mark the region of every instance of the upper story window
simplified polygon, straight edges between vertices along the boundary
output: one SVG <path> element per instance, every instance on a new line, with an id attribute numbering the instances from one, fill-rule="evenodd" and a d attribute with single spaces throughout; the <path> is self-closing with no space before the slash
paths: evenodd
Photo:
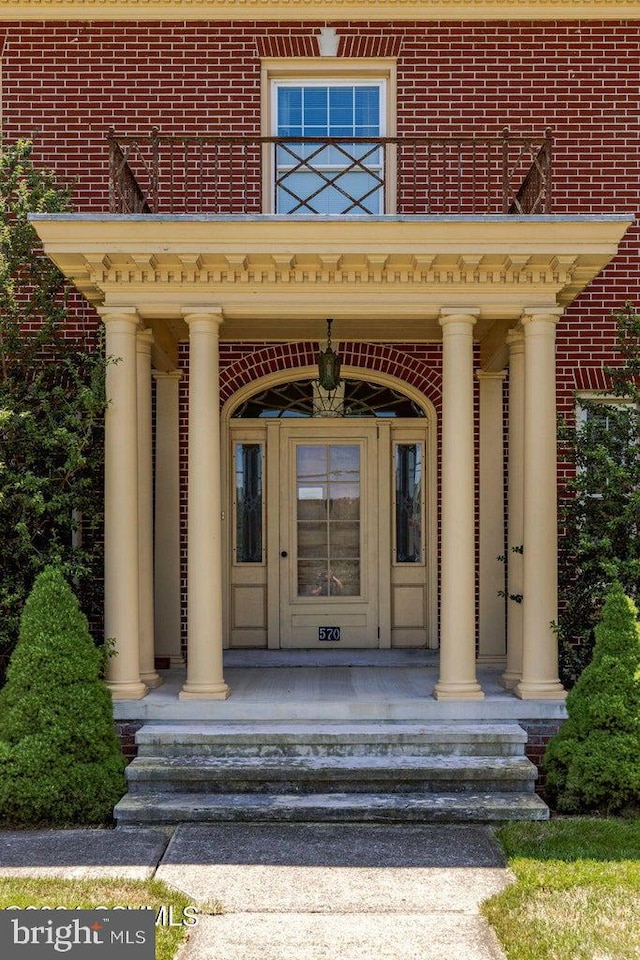
<path id="1" fill-rule="evenodd" d="M 391 61 L 350 60 L 334 58 L 319 58 L 314 60 L 263 61 L 263 132 L 277 140 L 272 146 L 269 183 L 265 183 L 265 208 L 274 213 L 303 216 L 326 215 L 349 216 L 380 215 L 394 210 L 394 154 L 381 140 L 395 133 L 395 63 Z"/>
<path id="2" fill-rule="evenodd" d="M 300 83 L 290 81 L 274 83 L 276 128 L 275 135 L 279 138 L 288 138 L 276 145 L 275 194 L 275 213 L 296 214 L 355 215 L 384 213 L 384 146 L 375 142 L 366 142 L 367 137 L 379 138 L 384 135 L 384 82 L 352 84 L 347 81 L 327 83 L 319 81 Z"/>

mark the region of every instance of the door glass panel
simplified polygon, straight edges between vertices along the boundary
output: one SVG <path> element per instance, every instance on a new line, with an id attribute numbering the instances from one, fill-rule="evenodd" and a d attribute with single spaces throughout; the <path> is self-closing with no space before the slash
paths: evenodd
<path id="1" fill-rule="evenodd" d="M 360 523 L 344 523 L 339 522 L 330 524 L 330 534 L 332 546 L 332 556 L 335 558 L 345 558 L 357 559 L 359 555 L 360 531 Z"/>
<path id="2" fill-rule="evenodd" d="M 298 596 L 360 596 L 361 492 L 360 459 L 360 446 L 344 444 L 305 446 L 301 444 L 296 447 L 297 531 Z"/>
<path id="3" fill-rule="evenodd" d="M 322 522 L 299 522 L 298 527 L 298 558 L 322 558 L 328 556 L 328 542 L 327 544 L 328 531 L 326 523 Z"/>
<path id="4" fill-rule="evenodd" d="M 251 443 L 238 443 L 235 448 L 235 500 L 236 510 L 235 523 L 236 545 L 236 563 L 262 563 L 263 541 L 263 453 L 261 444 Z"/>
<path id="5" fill-rule="evenodd" d="M 422 556 L 422 446 L 417 443 L 396 445 L 395 483 L 396 560 L 400 563 L 420 563 Z"/>
<path id="6" fill-rule="evenodd" d="M 331 495 L 329 503 L 329 515 L 331 520 L 359 520 L 360 516 L 360 493 L 358 484 L 350 484 L 336 483 L 331 485 Z"/>

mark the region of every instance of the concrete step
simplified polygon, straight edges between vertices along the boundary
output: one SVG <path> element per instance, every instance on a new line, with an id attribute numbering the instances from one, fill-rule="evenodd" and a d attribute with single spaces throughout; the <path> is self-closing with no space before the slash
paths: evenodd
<path id="1" fill-rule="evenodd" d="M 372 756 L 406 755 L 415 756 L 523 756 L 527 735 L 517 723 L 409 723 L 405 722 L 295 723 L 209 723 L 150 723 L 143 726 L 136 735 L 139 756 L 234 756 L 260 757 L 333 756 L 365 755 Z"/>
<path id="2" fill-rule="evenodd" d="M 345 756 L 225 757 L 210 756 L 138 757 L 126 768 L 130 792 L 138 794 L 153 792 L 176 793 L 341 793 L 476 792 L 533 792 L 537 770 L 526 757 L 430 756 L 393 755 L 373 756 L 366 754 Z"/>
<path id="3" fill-rule="evenodd" d="M 419 794 L 364 794 L 339 793 L 325 794 L 170 794 L 158 793 L 141 795 L 128 794 L 117 804 L 114 813 L 118 826 L 145 825 L 170 825 L 186 822 L 365 822 L 415 823 L 436 822 L 495 822 L 511 820 L 548 820 L 549 810 L 536 794 L 500 793 L 452 794 L 441 793 Z"/>

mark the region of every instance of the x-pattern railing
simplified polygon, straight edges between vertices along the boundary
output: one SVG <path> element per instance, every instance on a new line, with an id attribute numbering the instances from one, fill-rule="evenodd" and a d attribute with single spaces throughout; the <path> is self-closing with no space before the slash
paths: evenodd
<path id="1" fill-rule="evenodd" d="M 374 155 L 380 155 L 380 144 L 364 138 L 352 138 L 348 144 L 361 144 L 366 152 L 359 156 L 355 156 L 342 141 L 335 139 L 323 139 L 318 141 L 306 138 L 286 138 L 278 141 L 276 148 L 279 155 L 282 150 L 293 159 L 293 167 L 288 167 L 281 173 L 277 173 L 285 166 L 278 160 L 274 179 L 276 203 L 276 212 L 278 212 L 277 198 L 281 191 L 293 199 L 296 205 L 286 212 L 294 215 L 305 208 L 315 215 L 322 212 L 314 207 L 313 202 L 329 190 L 334 190 L 347 200 L 348 206 L 340 212 L 347 215 L 354 210 L 360 210 L 367 215 L 371 212 L 364 203 L 380 191 L 383 196 L 385 182 L 384 177 L 378 174 L 375 169 L 382 166 L 380 160 L 373 161 Z M 373 179 L 373 186 L 357 197 L 345 190 L 339 182 L 349 174 L 358 172 L 366 175 L 369 180 Z M 299 195 L 288 183 L 298 173 L 310 173 L 321 179 L 322 183 L 317 189 L 304 197 Z M 345 158 L 346 164 L 341 166 L 334 162 L 330 166 L 339 168 L 332 175 L 325 170 L 321 157 L 328 149 L 332 149 Z M 295 145 L 310 145 L 319 144 L 309 154 L 301 155 L 300 151 L 294 149 Z M 372 163 L 368 167 L 365 162 L 372 157 Z"/>
<path id="2" fill-rule="evenodd" d="M 325 212 L 329 193 L 343 215 L 398 212 L 404 214 L 538 214 L 551 212 L 552 182 L 552 134 L 546 129 L 544 137 L 511 134 L 505 129 L 499 137 L 352 137 L 334 138 L 179 136 L 163 135 L 155 128 L 149 136 L 117 136 L 110 131 L 110 210 L 120 213 L 202 213 L 258 215 L 262 213 L 315 214 Z"/>

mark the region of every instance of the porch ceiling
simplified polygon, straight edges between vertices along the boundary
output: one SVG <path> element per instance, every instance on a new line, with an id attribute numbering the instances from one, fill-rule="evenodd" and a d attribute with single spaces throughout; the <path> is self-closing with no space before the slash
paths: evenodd
<path id="1" fill-rule="evenodd" d="M 567 306 L 613 257 L 633 215 L 559 216 L 325 218 L 184 216 L 33 215 L 32 220 L 48 254 L 92 305 L 137 307 L 142 319 L 156 326 L 161 320 L 175 340 L 188 336 L 183 313 L 207 306 L 221 309 L 225 318 L 220 335 L 229 340 L 323 338 L 326 316 L 349 323 L 349 338 L 376 340 L 440 340 L 439 316 L 442 308 L 479 309 L 476 337 L 482 340 L 518 321 L 525 308 Z"/>

